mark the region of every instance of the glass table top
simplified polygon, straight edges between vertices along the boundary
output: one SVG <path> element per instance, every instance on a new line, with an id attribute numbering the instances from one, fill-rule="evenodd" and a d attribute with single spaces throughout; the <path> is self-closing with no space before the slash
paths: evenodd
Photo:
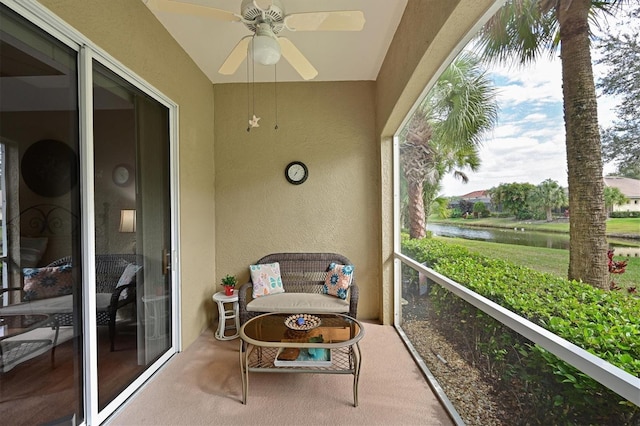
<path id="1" fill-rule="evenodd" d="M 249 343 L 261 346 L 296 347 L 341 347 L 354 344 L 360 340 L 364 334 L 364 330 L 358 321 L 346 315 L 338 314 L 311 314 L 320 319 L 320 325 L 307 331 L 291 329 L 285 324 L 285 320 L 293 314 L 268 313 L 252 318 L 241 327 L 240 335 L 243 340 Z"/>
<path id="2" fill-rule="evenodd" d="M 0 339 L 3 339 L 21 334 L 34 329 L 44 326 L 48 323 L 50 316 L 45 314 L 5 314 L 0 316 Z"/>

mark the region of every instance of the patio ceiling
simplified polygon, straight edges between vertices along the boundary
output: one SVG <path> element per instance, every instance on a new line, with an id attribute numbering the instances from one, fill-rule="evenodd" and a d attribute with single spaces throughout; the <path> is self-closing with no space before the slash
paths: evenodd
<path id="1" fill-rule="evenodd" d="M 289 38 L 318 71 L 318 76 L 312 81 L 346 81 L 375 80 L 406 6 L 408 0 L 281 0 L 285 14 L 320 11 L 353 10 L 362 10 L 366 21 L 363 30 L 358 32 L 296 32 L 284 30 L 280 35 Z M 218 70 L 238 41 L 251 33 L 244 25 L 238 22 L 226 22 L 203 17 L 161 11 L 150 8 L 156 17 L 213 83 L 247 82 L 247 65 L 245 60 L 233 75 L 219 75 Z M 174 0 L 180 2 L 212 7 L 240 14 L 241 0 Z M 281 59 L 277 66 L 277 81 L 304 81 L 285 59 Z M 274 66 L 255 65 L 255 82 L 274 82 Z"/>

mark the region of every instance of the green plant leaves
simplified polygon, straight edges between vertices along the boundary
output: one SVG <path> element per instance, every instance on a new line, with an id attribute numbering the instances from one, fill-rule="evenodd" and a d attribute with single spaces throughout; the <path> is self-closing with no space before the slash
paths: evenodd
<path id="1" fill-rule="evenodd" d="M 402 251 L 408 256 L 527 319 L 635 376 L 640 378 L 640 299 L 629 294 L 601 290 L 584 283 L 568 280 L 472 252 L 463 247 L 431 239 L 413 240 L 402 238 Z M 640 417 L 640 408 L 621 400 L 618 395 L 542 348 L 530 342 L 438 285 L 429 286 L 429 296 L 433 307 L 439 316 L 447 318 L 451 329 L 475 343 L 475 349 L 483 353 L 491 366 L 489 373 L 501 375 L 503 382 L 519 382 L 536 404 L 548 404 L 549 412 L 543 414 L 549 422 L 574 423 L 579 416 L 595 419 L 618 414 L 625 419 Z"/>

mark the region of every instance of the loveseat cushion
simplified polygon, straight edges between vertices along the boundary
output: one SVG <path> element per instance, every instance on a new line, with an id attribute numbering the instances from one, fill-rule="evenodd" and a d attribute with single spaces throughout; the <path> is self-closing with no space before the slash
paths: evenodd
<path id="1" fill-rule="evenodd" d="M 5 307 L 0 307 L 0 315 L 9 314 L 61 314 L 73 312 L 73 295 L 63 295 L 65 296 L 54 297 L 9 305 Z M 106 311 L 110 304 L 111 294 L 105 293 L 96 293 L 96 310 L 99 312 Z"/>
<path id="2" fill-rule="evenodd" d="M 246 305 L 246 310 L 253 312 L 295 313 L 349 313 L 349 302 L 335 297 L 324 294 L 312 293 L 281 293 L 266 297 L 262 297 L 254 299 Z"/>
<path id="3" fill-rule="evenodd" d="M 9 305 L 5 307 L 0 308 L 0 315 L 9 314 L 53 314 L 68 313 L 72 312 L 73 304 L 73 295 L 66 295 L 64 296 L 54 297 Z"/>

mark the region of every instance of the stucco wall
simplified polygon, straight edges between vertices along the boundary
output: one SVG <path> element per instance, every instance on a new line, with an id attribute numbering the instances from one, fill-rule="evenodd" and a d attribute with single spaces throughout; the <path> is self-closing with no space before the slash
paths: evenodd
<path id="1" fill-rule="evenodd" d="M 276 252 L 336 252 L 347 256 L 354 264 L 360 292 L 358 318 L 377 319 L 380 281 L 378 256 L 379 238 L 379 183 L 377 147 L 375 141 L 374 82 L 353 82 L 309 83 L 277 83 L 278 130 L 274 130 L 275 118 L 274 85 L 268 83 L 255 85 L 255 114 L 261 117 L 260 127 L 247 132 L 247 84 L 224 84 L 215 86 L 215 111 L 216 231 L 216 283 L 227 273 L 237 275 L 243 283 L 249 278 L 249 265 L 265 255 Z M 288 183 L 284 176 L 285 165 L 294 160 L 303 161 L 309 167 L 309 179 L 298 187 Z"/>
<path id="2" fill-rule="evenodd" d="M 179 105 L 180 209 L 181 253 L 182 339 L 183 346 L 188 346 L 208 324 L 208 316 L 211 308 L 210 296 L 213 291 L 213 282 L 202 278 L 214 275 L 215 250 L 214 215 L 213 135 L 213 85 L 193 62 L 140 0 L 40 0 L 42 4 L 127 67 L 140 76 Z"/>

